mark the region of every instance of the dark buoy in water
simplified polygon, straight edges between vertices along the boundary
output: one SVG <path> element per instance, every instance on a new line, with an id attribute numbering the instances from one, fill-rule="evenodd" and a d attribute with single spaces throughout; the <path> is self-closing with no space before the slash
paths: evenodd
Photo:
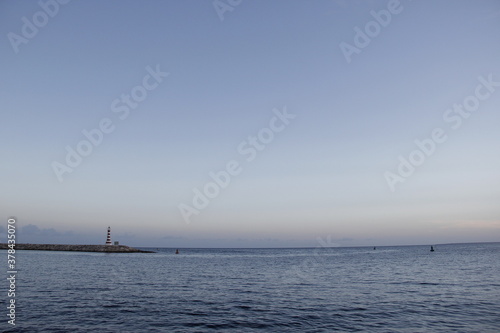
<path id="1" fill-rule="evenodd" d="M 374 247 L 373 250 L 376 250 L 376 247 Z"/>
<path id="2" fill-rule="evenodd" d="M 434 252 L 435 251 L 432 245 L 430 251 L 430 252 Z"/>
<path id="3" fill-rule="evenodd" d="M 177 248 L 175 254 L 179 254 L 179 250 Z"/>

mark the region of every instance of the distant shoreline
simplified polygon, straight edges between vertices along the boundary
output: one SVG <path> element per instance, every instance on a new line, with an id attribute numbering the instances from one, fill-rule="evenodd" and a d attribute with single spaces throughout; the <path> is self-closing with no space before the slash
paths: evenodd
<path id="1" fill-rule="evenodd" d="M 48 251 L 63 251 L 86 252 L 92 252 L 115 253 L 156 253 L 153 251 L 147 251 L 138 249 L 123 245 L 77 245 L 55 244 L 15 244 L 15 250 L 25 250 Z M 0 250 L 7 250 L 8 248 L 6 243 L 0 243 Z"/>

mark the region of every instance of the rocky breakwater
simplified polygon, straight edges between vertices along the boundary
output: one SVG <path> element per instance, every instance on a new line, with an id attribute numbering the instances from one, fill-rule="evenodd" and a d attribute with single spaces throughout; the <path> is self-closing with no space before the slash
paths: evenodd
<path id="1" fill-rule="evenodd" d="M 120 253 L 155 253 L 152 251 L 146 251 L 138 249 L 123 245 L 75 245 L 53 244 L 15 244 L 15 250 L 26 250 L 49 251 L 67 251 L 90 252 Z M 8 249 L 7 244 L 3 243 L 0 243 L 0 249 Z"/>

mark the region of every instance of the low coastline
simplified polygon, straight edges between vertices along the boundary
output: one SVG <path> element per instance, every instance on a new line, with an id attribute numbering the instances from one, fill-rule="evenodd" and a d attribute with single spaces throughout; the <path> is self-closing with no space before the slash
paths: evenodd
<path id="1" fill-rule="evenodd" d="M 156 253 L 153 251 L 147 251 L 138 249 L 123 245 L 80 245 L 58 244 L 24 244 L 20 243 L 15 245 L 15 250 L 25 250 L 48 251 L 65 251 L 88 252 L 93 252 L 116 253 Z M 9 246 L 5 243 L 0 243 L 0 250 L 7 250 Z"/>

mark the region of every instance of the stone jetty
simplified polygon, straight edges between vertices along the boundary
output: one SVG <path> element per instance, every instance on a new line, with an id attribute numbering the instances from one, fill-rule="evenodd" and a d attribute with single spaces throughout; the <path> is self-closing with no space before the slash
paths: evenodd
<path id="1" fill-rule="evenodd" d="M 90 252 L 120 253 L 154 253 L 154 251 L 146 251 L 138 249 L 123 245 L 74 245 L 52 244 L 24 244 L 20 243 L 15 245 L 15 250 L 26 250 L 49 251 L 67 251 Z M 8 249 L 7 243 L 0 243 L 0 249 Z"/>

